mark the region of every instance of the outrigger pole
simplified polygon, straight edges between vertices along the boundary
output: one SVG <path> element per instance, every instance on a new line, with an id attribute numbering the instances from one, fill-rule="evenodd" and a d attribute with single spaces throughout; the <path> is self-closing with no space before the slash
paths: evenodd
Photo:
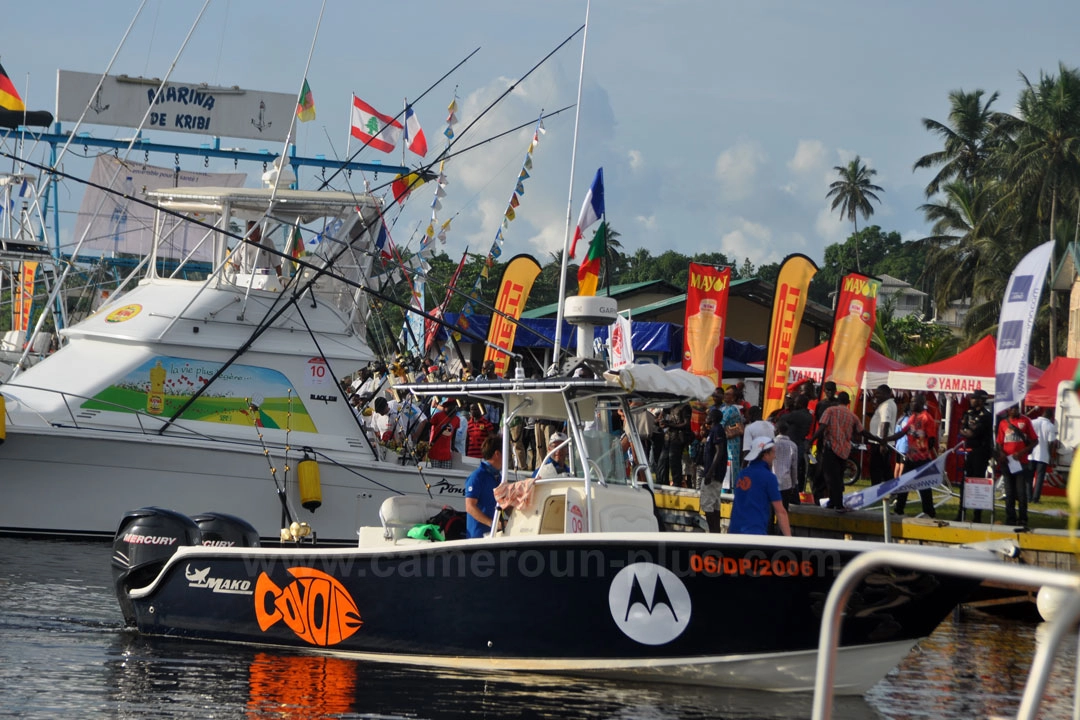
<path id="1" fill-rule="evenodd" d="M 589 12 L 591 3 L 587 1 L 579 75 L 579 81 L 576 101 L 574 131 L 573 135 L 568 198 L 564 238 L 564 245 L 561 262 L 553 354 L 553 364 L 548 374 L 555 374 L 553 371 L 560 366 L 560 360 L 563 318 L 563 307 L 566 295 L 566 279 L 570 241 L 574 179 L 583 78 L 586 50 Z"/>

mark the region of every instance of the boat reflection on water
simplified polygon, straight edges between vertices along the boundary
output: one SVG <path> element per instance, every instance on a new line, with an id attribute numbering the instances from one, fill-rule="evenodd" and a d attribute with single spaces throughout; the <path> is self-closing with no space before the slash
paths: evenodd
<path id="1" fill-rule="evenodd" d="M 357 698 L 357 670 L 354 662 L 326 656 L 294 656 L 257 652 L 250 662 L 248 676 L 249 693 L 246 717 L 252 720 L 279 718 L 285 715 L 296 720 L 320 718 L 353 712 Z"/>

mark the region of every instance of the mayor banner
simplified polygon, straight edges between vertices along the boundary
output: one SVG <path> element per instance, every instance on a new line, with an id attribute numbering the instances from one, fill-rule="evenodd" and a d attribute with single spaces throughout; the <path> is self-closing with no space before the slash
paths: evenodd
<path id="1" fill-rule="evenodd" d="M 720 384 L 723 365 L 724 332 L 731 272 L 730 268 L 721 268 L 690 262 L 685 315 L 682 368 L 692 373 L 710 378 L 716 386 Z"/>
<path id="2" fill-rule="evenodd" d="M 789 368 L 806 303 L 809 283 L 819 269 L 811 259 L 801 254 L 794 254 L 787 257 L 782 264 L 777 279 L 767 353 L 763 395 L 763 417 L 767 418 L 775 411 L 782 407 L 786 391 Z"/>
<path id="3" fill-rule="evenodd" d="M 541 270 L 539 263 L 531 256 L 522 254 L 512 258 L 506 266 L 495 302 L 496 313 L 492 314 L 484 360 L 494 360 L 497 376 L 505 377 L 510 359 L 508 353 L 513 348 L 517 325 L 525 306 L 532 287 Z M 495 348 L 501 348 L 508 352 L 501 352 Z"/>
<path id="4" fill-rule="evenodd" d="M 847 392 L 852 406 L 858 398 L 858 392 L 861 386 L 865 370 L 866 358 L 876 318 L 876 304 L 881 281 L 858 273 L 850 273 L 842 279 L 837 303 L 833 330 L 830 338 L 823 375 L 823 382 L 832 381 L 837 385 L 837 392 Z"/>
<path id="5" fill-rule="evenodd" d="M 1010 277 L 999 317 L 995 364 L 995 389 L 994 412 L 999 413 L 1024 399 L 1027 388 L 1028 357 L 1031 333 L 1054 243 L 1049 241 L 1030 251 L 1017 266 Z"/>
<path id="6" fill-rule="evenodd" d="M 608 341 L 611 361 L 610 366 L 613 371 L 634 363 L 634 357 L 632 343 L 632 324 L 630 319 L 622 314 L 618 314 L 615 321 L 610 330 Z"/>
<path id="7" fill-rule="evenodd" d="M 844 495 L 844 507 L 849 510 L 854 510 L 871 506 L 892 494 L 930 489 L 941 484 L 944 478 L 946 458 L 952 451 L 952 448 L 941 455 L 932 462 L 903 474 L 899 477 L 870 487 L 862 491 Z"/>

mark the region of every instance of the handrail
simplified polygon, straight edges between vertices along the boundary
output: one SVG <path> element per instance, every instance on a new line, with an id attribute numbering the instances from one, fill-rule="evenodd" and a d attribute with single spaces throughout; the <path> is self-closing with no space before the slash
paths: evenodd
<path id="1" fill-rule="evenodd" d="M 1033 587 L 1050 587 L 1069 591 L 1068 597 L 1049 626 L 1049 632 L 1038 646 L 1033 660 L 1017 717 L 1024 720 L 1035 718 L 1046 684 L 1053 659 L 1062 639 L 1080 617 L 1080 575 L 1033 567 L 989 561 L 974 561 L 927 553 L 887 549 L 870 551 L 859 555 L 849 562 L 838 575 L 827 596 L 819 638 L 813 709 L 813 720 L 826 720 L 831 717 L 835 671 L 841 625 L 845 607 L 855 587 L 870 571 L 880 567 L 898 567 L 981 580 L 994 580 Z M 1080 717 L 1075 709 L 1073 717 Z"/>

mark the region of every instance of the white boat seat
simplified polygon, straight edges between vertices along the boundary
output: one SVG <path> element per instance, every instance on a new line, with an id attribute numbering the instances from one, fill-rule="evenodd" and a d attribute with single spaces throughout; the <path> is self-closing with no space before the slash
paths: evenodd
<path id="1" fill-rule="evenodd" d="M 407 536 L 408 531 L 417 524 L 425 523 L 443 509 L 444 504 L 423 497 L 407 496 L 392 496 L 383 501 L 379 511 L 380 520 L 384 531 L 384 537 L 391 539 L 396 543 Z"/>

